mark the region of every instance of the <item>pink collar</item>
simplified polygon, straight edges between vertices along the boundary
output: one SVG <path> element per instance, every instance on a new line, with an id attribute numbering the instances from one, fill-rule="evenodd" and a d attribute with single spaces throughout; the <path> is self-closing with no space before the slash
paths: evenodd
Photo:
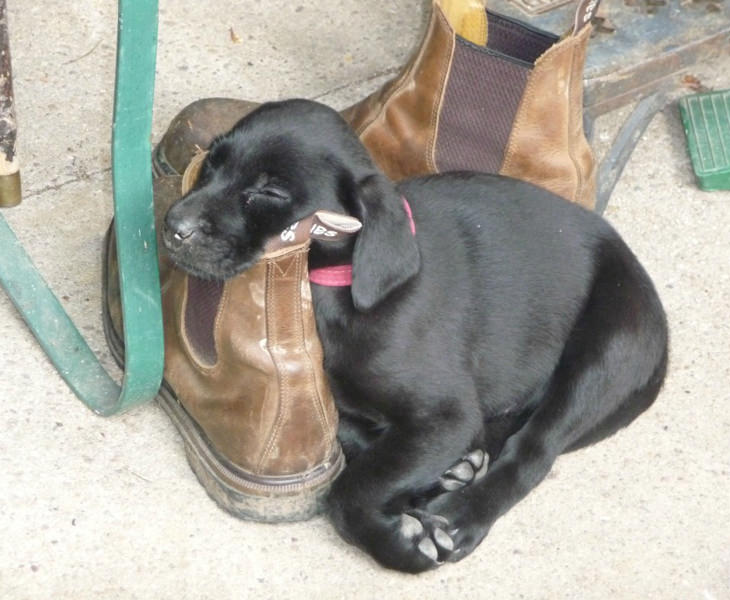
<path id="1" fill-rule="evenodd" d="M 319 285 L 329 287 L 346 287 L 352 285 L 352 264 L 341 265 L 319 268 L 310 270 L 309 276 L 310 282 Z M 411 232 L 415 237 L 416 231 L 415 224 L 410 206 L 405 197 L 402 197 L 403 205 L 405 211 L 408 217 Z"/>

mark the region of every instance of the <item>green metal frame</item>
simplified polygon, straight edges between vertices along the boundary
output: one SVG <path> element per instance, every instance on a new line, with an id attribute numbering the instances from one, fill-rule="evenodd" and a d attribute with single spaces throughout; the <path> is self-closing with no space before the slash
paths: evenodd
<path id="1" fill-rule="evenodd" d="M 164 349 L 156 238 L 154 224 L 150 138 L 152 119 L 157 39 L 158 0 L 119 0 L 116 77 L 112 145 L 112 157 L 115 223 L 125 335 L 125 369 L 121 389 L 103 368 L 0 214 L 0 282 L 64 380 L 86 405 L 96 413 L 106 416 L 124 411 L 155 398 L 163 373 Z"/>

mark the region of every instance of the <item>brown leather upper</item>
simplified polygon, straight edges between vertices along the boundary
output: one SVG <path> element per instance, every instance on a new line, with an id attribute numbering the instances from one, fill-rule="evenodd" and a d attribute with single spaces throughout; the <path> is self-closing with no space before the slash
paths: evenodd
<path id="1" fill-rule="evenodd" d="M 343 111 L 343 116 L 356 131 L 380 168 L 391 178 L 397 180 L 436 171 L 433 154 L 440 105 L 454 47 L 454 33 L 438 4 L 434 3 L 432 14 L 425 37 L 419 49 L 407 64 L 400 75 L 363 100 Z"/>
<path id="2" fill-rule="evenodd" d="M 235 99 L 223 98 L 206 98 L 194 102 L 184 108 L 171 123 L 164 135 L 158 147 L 163 151 L 166 162 L 174 166 L 181 174 L 195 155 L 209 147 L 215 137 L 230 130 L 241 118 L 257 107 L 258 103 Z"/>
<path id="3" fill-rule="evenodd" d="M 191 276 L 175 268 L 163 250 L 159 253 L 165 340 L 165 380 L 187 412 L 201 428 L 219 456 L 252 475 L 277 477 L 304 473 L 331 459 L 336 447 L 337 414 L 323 369 L 323 355 L 315 324 L 307 266 L 308 241 L 268 253 L 250 269 L 222 284 L 222 293 L 195 299 L 195 306 L 190 307 Z M 155 179 L 155 206 L 158 228 L 168 208 L 180 196 L 181 176 Z M 116 255 L 111 251 L 108 261 L 108 305 L 114 328 L 121 335 L 122 323 L 118 289 Z M 212 332 L 213 353 L 201 350 L 200 333 L 185 320 L 209 310 L 214 311 Z"/>
<path id="4" fill-rule="evenodd" d="M 595 205 L 595 163 L 592 151 L 584 135 L 582 122 L 583 76 L 586 49 L 591 28 L 587 25 L 575 35 L 570 34 L 550 48 L 534 62 L 514 121 L 499 173 L 528 181 L 587 207 Z M 463 85 L 462 80 L 452 82 L 449 76 L 453 67 L 455 32 L 442 11 L 439 0 L 434 0 L 432 15 L 428 30 L 419 50 L 399 76 L 362 101 L 343 111 L 343 115 L 352 125 L 381 168 L 393 179 L 439 171 L 434 157 L 435 139 L 440 134 L 439 119 L 446 89 L 451 85 Z M 493 88 L 498 95 L 501 81 L 493 81 Z M 467 52 L 478 53 L 480 49 L 466 46 Z M 483 73 L 475 72 L 471 75 L 477 79 Z"/>
<path id="5" fill-rule="evenodd" d="M 516 116 L 500 173 L 528 181 L 588 208 L 594 208 L 596 191 L 596 169 L 594 157 L 583 131 L 583 68 L 591 27 L 585 27 L 576 35 L 569 35 L 546 51 L 537 61 L 528 79 L 527 86 Z"/>
<path id="6" fill-rule="evenodd" d="M 304 244 L 265 258 L 248 270 L 225 283 L 215 319 L 214 338 L 218 361 L 210 365 L 198 354 L 187 335 L 185 320 L 189 276 L 174 268 L 168 272 L 163 293 L 163 313 L 165 317 L 165 379 L 174 390 L 178 398 L 219 452 L 236 465 L 253 474 L 273 476 L 306 472 L 331 457 L 338 419 L 322 368 L 323 357 L 314 322 L 307 271 L 308 246 Z"/>

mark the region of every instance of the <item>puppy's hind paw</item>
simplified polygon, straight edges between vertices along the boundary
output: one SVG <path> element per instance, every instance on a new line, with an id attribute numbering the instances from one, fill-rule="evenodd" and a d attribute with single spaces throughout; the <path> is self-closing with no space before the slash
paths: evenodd
<path id="1" fill-rule="evenodd" d="M 466 455 L 444 473 L 439 479 L 439 485 L 445 491 L 454 491 L 481 479 L 487 472 L 489 461 L 489 456 L 482 449 L 476 449 Z"/>

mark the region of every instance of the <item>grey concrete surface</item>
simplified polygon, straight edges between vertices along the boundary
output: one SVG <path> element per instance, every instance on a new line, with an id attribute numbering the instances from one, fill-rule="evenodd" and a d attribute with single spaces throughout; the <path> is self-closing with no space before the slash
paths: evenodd
<path id="1" fill-rule="evenodd" d="M 730 193 L 703 193 L 695 186 L 676 109 L 671 107 L 653 119 L 612 197 L 606 216 L 626 238 L 653 277 L 667 309 L 672 333 L 671 365 L 666 385 L 655 406 L 630 427 L 602 444 L 561 458 L 546 481 L 496 524 L 484 543 L 465 561 L 416 577 L 386 571 L 340 539 L 323 517 L 304 523 L 274 526 L 237 521 L 213 505 L 188 467 L 178 435 L 156 404 L 108 420 L 93 415 L 68 391 L 5 296 L 0 292 L 0 599 L 333 598 L 730 599 L 730 334 L 728 315 L 730 291 Z M 100 319 L 100 243 L 111 214 L 110 139 L 116 19 L 115 2 L 9 1 L 25 204 L 4 214 L 94 349 L 110 365 Z M 401 64 L 418 39 L 426 15 L 424 0 L 382 1 L 337 0 L 304 2 L 225 0 L 216 3 L 162 0 L 154 136 L 158 139 L 171 117 L 188 102 L 207 95 L 235 96 L 261 100 L 298 96 L 321 99 L 340 108 L 378 85 Z M 705 85 L 730 88 L 730 58 L 697 68 Z M 604 136 L 618 116 L 611 116 L 598 134 Z"/>

